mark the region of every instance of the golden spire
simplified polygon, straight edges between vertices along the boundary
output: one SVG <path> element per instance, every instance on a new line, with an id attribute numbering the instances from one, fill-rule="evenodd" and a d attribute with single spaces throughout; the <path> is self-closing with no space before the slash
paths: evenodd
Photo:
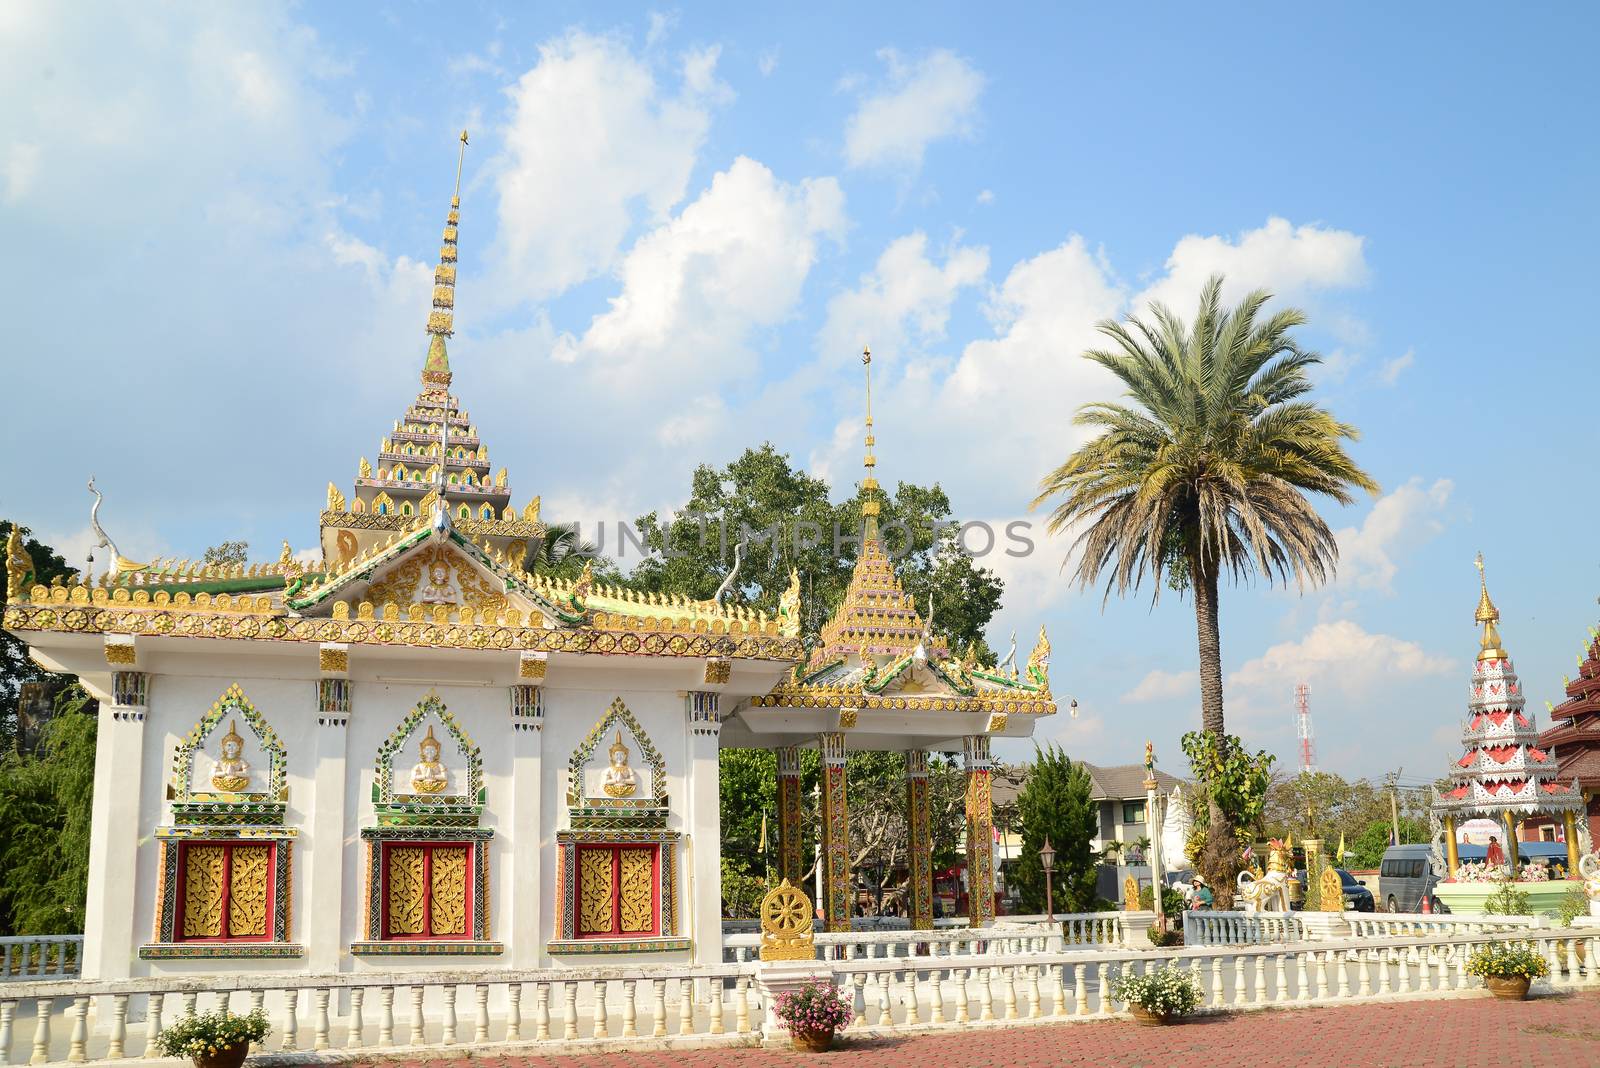
<path id="1" fill-rule="evenodd" d="M 865 369 L 866 389 L 865 455 L 864 460 L 865 474 L 860 487 L 865 498 L 862 509 L 865 520 L 864 545 L 878 541 L 878 516 L 881 508 L 875 494 L 879 487 L 875 474 L 876 462 L 874 452 L 875 440 L 871 410 L 871 353 L 869 346 L 863 348 L 862 361 Z"/>
<path id="2" fill-rule="evenodd" d="M 461 130 L 457 172 L 451 206 L 443 233 L 439 264 L 435 272 L 431 311 L 428 317 L 426 331 L 431 336 L 422 377 L 425 385 L 442 388 L 448 387 L 451 376 L 445 339 L 453 335 L 453 316 L 457 255 L 457 233 L 460 201 L 459 192 L 465 149 L 468 143 L 468 130 Z"/>
<path id="3" fill-rule="evenodd" d="M 1497 625 L 1500 615 L 1487 590 L 1483 557 L 1480 551 L 1475 557 L 1475 565 L 1480 575 L 1480 599 L 1474 618 L 1483 626 L 1478 661 L 1508 659 L 1508 655 L 1502 647 Z"/>

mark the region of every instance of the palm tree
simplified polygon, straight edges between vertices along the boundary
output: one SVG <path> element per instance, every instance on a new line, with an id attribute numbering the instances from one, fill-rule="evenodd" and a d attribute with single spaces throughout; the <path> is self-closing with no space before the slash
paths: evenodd
<path id="1" fill-rule="evenodd" d="M 1321 357 L 1300 347 L 1290 332 L 1307 321 L 1302 311 L 1287 307 L 1258 322 L 1269 293 L 1253 291 L 1231 310 L 1220 307 L 1221 276 L 1213 276 L 1204 286 L 1193 323 L 1186 325 L 1166 307 L 1152 303 L 1149 323 L 1137 317 L 1098 324 L 1116 347 L 1083 354 L 1117 376 L 1125 386 L 1130 404 L 1092 403 L 1080 407 L 1074 422 L 1100 432 L 1044 478 L 1034 507 L 1058 498 L 1047 525 L 1052 533 L 1076 530 L 1074 579 L 1085 588 L 1105 579 L 1105 596 L 1127 594 L 1149 578 L 1156 600 L 1163 582 L 1193 594 L 1197 630 L 1202 723 L 1221 751 L 1226 743 L 1217 591 L 1221 578 L 1316 585 L 1330 576 L 1338 559 L 1334 534 L 1307 498 L 1309 492 L 1349 505 L 1357 488 L 1376 495 L 1379 487 L 1346 453 L 1343 442 L 1357 438 L 1357 430 L 1305 398 L 1313 386 L 1307 372 Z M 1230 886 L 1238 861 L 1232 824 L 1213 800 L 1202 872 L 1220 889 Z"/>

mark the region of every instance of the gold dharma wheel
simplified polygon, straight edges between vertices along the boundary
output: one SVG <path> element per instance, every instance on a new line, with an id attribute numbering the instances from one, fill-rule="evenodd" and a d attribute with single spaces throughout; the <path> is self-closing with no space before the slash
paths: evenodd
<path id="1" fill-rule="evenodd" d="M 784 880 L 782 884 L 763 898 L 761 909 L 761 922 L 763 931 L 785 939 L 801 936 L 812 927 L 811 903 L 805 894 Z"/>

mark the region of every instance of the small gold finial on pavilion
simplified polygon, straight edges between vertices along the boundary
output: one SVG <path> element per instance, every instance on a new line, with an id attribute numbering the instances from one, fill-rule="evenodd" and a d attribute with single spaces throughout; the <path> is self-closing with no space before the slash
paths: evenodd
<path id="1" fill-rule="evenodd" d="M 1503 648 L 1497 626 L 1500 615 L 1487 590 L 1484 562 L 1480 551 L 1475 558 L 1475 565 L 1480 575 L 1480 599 L 1474 618 L 1483 626 L 1478 661 L 1509 659 Z"/>

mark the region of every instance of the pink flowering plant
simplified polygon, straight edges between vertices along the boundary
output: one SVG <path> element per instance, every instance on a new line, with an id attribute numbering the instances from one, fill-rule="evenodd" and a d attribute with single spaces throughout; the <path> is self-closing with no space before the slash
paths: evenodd
<path id="1" fill-rule="evenodd" d="M 258 1010 L 242 1015 L 223 1010 L 184 1017 L 161 1031 L 156 1038 L 157 1048 L 167 1056 L 198 1058 L 214 1055 L 224 1050 L 264 1040 L 270 1029 L 264 1010 Z"/>
<path id="2" fill-rule="evenodd" d="M 846 1027 L 853 1017 L 853 1007 L 850 999 L 830 984 L 811 981 L 798 989 L 779 993 L 775 1002 L 775 1014 L 783 1026 L 792 1033 L 832 1034 Z"/>
<path id="3" fill-rule="evenodd" d="M 1532 862 L 1521 866 L 1518 875 L 1518 882 L 1546 882 L 1550 880 L 1550 872 L 1548 866 L 1542 863 Z"/>

